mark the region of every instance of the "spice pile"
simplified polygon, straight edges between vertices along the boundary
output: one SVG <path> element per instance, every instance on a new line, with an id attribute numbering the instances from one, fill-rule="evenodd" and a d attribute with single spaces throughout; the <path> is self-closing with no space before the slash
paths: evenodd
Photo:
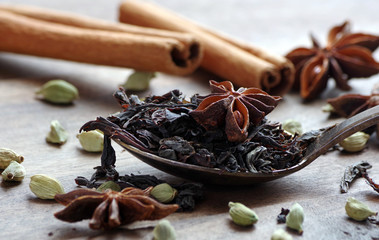
<path id="1" fill-rule="evenodd" d="M 102 160 L 102 167 L 105 171 L 112 172 L 116 171 L 111 166 L 115 164 L 114 151 L 110 143 L 110 138 L 119 140 L 146 152 L 153 153 L 164 158 L 205 167 L 222 169 L 231 172 L 259 172 L 268 173 L 276 170 L 290 167 L 298 163 L 302 158 L 307 145 L 315 139 L 319 132 L 315 131 L 307 133 L 301 136 L 289 134 L 282 129 L 280 124 L 267 121 L 264 117 L 275 108 L 280 98 L 271 96 L 261 90 L 253 88 L 246 89 L 240 88 L 235 92 L 231 83 L 210 81 L 212 93 L 207 96 L 194 95 L 189 102 L 184 99 L 178 89 L 171 91 L 161 96 L 154 96 L 148 97 L 143 101 L 133 95 L 128 97 L 123 89 L 118 90 L 114 95 L 124 110 L 107 118 L 100 117 L 96 120 L 86 123 L 81 130 L 88 131 L 98 129 L 104 133 L 104 150 Z"/>

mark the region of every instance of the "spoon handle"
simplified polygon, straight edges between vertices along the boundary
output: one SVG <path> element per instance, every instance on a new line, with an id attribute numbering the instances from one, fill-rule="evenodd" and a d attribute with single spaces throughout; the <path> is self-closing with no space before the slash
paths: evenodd
<path id="1" fill-rule="evenodd" d="M 369 109 L 339 123 L 323 132 L 316 140 L 308 146 L 307 151 L 302 162 L 295 166 L 294 169 L 296 171 L 308 165 L 318 157 L 328 151 L 332 147 L 344 139 L 357 132 L 379 123 L 379 105 Z"/>

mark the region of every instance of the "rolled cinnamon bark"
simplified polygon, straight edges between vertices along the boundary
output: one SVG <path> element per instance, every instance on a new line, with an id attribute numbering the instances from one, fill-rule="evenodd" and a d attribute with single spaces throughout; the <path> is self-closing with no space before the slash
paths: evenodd
<path id="1" fill-rule="evenodd" d="M 0 10 L 6 11 L 28 17 L 52 23 L 57 23 L 76 27 L 101 30 L 130 33 L 140 35 L 153 36 L 157 37 L 172 38 L 177 40 L 190 48 L 196 48 L 198 41 L 190 34 L 157 29 L 153 28 L 141 27 L 133 25 L 116 23 L 74 14 L 49 9 L 49 10 L 32 6 L 16 5 L 10 5 L 0 4 Z"/>
<path id="2" fill-rule="evenodd" d="M 210 29 L 202 28 L 205 31 L 211 34 L 216 37 L 221 39 L 229 43 L 262 59 L 274 65 L 279 69 L 280 73 L 280 77 L 281 81 L 275 88 L 280 89 L 284 93 L 291 89 L 294 82 L 295 70 L 294 66 L 291 61 L 284 57 L 280 55 L 273 54 L 258 46 L 252 45 L 254 44 L 244 42 L 230 37 L 222 33 L 209 30 Z"/>
<path id="3" fill-rule="evenodd" d="M 142 26 L 190 33 L 197 37 L 201 41 L 204 46 L 204 57 L 201 66 L 210 71 L 240 86 L 249 87 L 258 87 L 272 94 L 278 95 L 282 95 L 289 91 L 292 85 L 294 78 L 294 67 L 289 61 L 282 57 L 273 55 L 252 46 L 238 42 L 199 26 L 179 16 L 172 12 L 149 3 L 133 0 L 126 0 L 120 5 L 119 14 L 119 20 L 124 23 L 132 24 Z"/>
<path id="4" fill-rule="evenodd" d="M 181 75 L 191 73 L 199 66 L 202 55 L 200 43 L 190 34 L 178 33 L 125 25 L 127 24 L 114 23 L 63 13 L 38 8 L 0 5 L 0 35 L 3 36 L 0 42 L 0 51 L 24 54 L 68 60 L 87 63 L 132 68 L 145 71 L 156 71 Z"/>

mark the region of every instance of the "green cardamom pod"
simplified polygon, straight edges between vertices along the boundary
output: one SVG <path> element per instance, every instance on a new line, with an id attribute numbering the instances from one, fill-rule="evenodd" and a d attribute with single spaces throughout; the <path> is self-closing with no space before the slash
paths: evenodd
<path id="1" fill-rule="evenodd" d="M 286 223 L 287 227 L 296 230 L 300 233 L 303 233 L 302 226 L 304 219 L 304 213 L 303 209 L 301 205 L 297 203 L 295 203 L 290 209 L 290 211 L 286 218 Z"/>
<path id="2" fill-rule="evenodd" d="M 228 207 L 229 205 L 229 213 L 234 223 L 241 226 L 249 226 L 256 223 L 258 220 L 258 215 L 251 209 L 240 203 L 229 202 Z"/>
<path id="3" fill-rule="evenodd" d="M 108 181 L 106 182 L 105 182 L 99 186 L 96 190 L 100 192 L 104 192 L 105 190 L 110 189 L 114 191 L 118 191 L 117 192 L 121 191 L 121 189 L 119 185 L 113 181 Z"/>
<path id="4" fill-rule="evenodd" d="M 43 199 L 54 199 L 55 194 L 61 194 L 65 193 L 63 187 L 60 182 L 56 179 L 48 176 L 44 174 L 38 174 L 31 177 L 31 180 L 29 185 L 30 189 L 38 198 Z"/>
<path id="5" fill-rule="evenodd" d="M 362 221 L 367 219 L 368 217 L 376 215 L 377 213 L 373 211 L 365 204 L 359 201 L 352 197 L 349 197 L 347 201 L 345 206 L 345 210 L 348 216 L 357 221 Z"/>
<path id="6" fill-rule="evenodd" d="M 156 78 L 156 73 L 154 72 L 150 72 L 136 71 L 130 75 L 126 81 L 122 86 L 124 89 L 134 91 L 143 91 L 149 88 L 150 82 L 155 76 Z"/>
<path id="7" fill-rule="evenodd" d="M 368 140 L 370 137 L 371 136 L 363 132 L 357 132 L 353 134 L 339 143 L 339 144 L 345 151 L 352 152 L 358 152 L 364 149 Z"/>
<path id="8" fill-rule="evenodd" d="M 50 124 L 50 131 L 47 136 L 46 139 L 47 142 L 57 144 L 62 144 L 66 142 L 68 138 L 68 133 L 57 120 L 53 120 Z"/>
<path id="9" fill-rule="evenodd" d="M 84 131 L 76 135 L 82 147 L 85 151 L 92 152 L 102 152 L 103 150 L 104 135 L 103 134 L 100 130 L 93 130 L 86 132 Z"/>
<path id="10" fill-rule="evenodd" d="M 24 157 L 14 152 L 13 150 L 5 148 L 0 148 L 0 169 L 4 169 L 7 168 L 12 161 L 18 161 L 16 162 L 21 163 L 24 161 Z"/>
<path id="11" fill-rule="evenodd" d="M 157 200 L 162 203 L 168 203 L 172 201 L 176 196 L 177 194 L 177 190 L 173 188 L 168 184 L 167 183 L 164 183 L 157 185 L 151 190 L 150 194 Z"/>
<path id="12" fill-rule="evenodd" d="M 155 227 L 153 231 L 154 240 L 175 240 L 176 238 L 176 233 L 174 228 L 170 223 L 168 220 L 164 219 L 162 221 L 161 219 Z"/>
<path id="13" fill-rule="evenodd" d="M 11 161 L 11 162 L 7 168 L 2 172 L 2 177 L 4 181 L 22 181 L 24 178 L 26 174 L 26 171 L 24 167 L 16 161 Z"/>
<path id="14" fill-rule="evenodd" d="M 67 104 L 71 103 L 76 99 L 77 99 L 79 95 L 78 90 L 75 86 L 64 80 L 58 80 L 51 80 L 44 84 L 36 93 L 38 95 L 42 96 L 43 99 L 49 102 L 57 104 Z"/>
<path id="15" fill-rule="evenodd" d="M 271 239 L 272 240 L 291 240 L 293 239 L 292 236 L 283 229 L 278 229 L 272 234 Z"/>
<path id="16" fill-rule="evenodd" d="M 303 133 L 303 131 L 301 123 L 293 119 L 287 119 L 282 125 L 283 130 L 284 130 L 293 135 L 295 135 L 296 132 L 298 135 L 302 135 Z"/>
<path id="17" fill-rule="evenodd" d="M 327 104 L 325 105 L 320 109 L 324 112 L 329 113 L 335 113 L 335 111 L 334 107 L 330 104 Z"/>

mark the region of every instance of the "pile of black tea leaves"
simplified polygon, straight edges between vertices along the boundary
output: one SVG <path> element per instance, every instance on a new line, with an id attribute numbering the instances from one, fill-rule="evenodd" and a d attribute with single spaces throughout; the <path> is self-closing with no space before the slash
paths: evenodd
<path id="1" fill-rule="evenodd" d="M 265 118 L 258 124 L 249 124 L 247 140 L 240 142 L 230 142 L 222 128 L 211 130 L 206 130 L 191 117 L 189 113 L 197 108 L 203 98 L 195 95 L 187 102 L 179 90 L 173 90 L 161 96 L 150 96 L 143 100 L 134 95 L 127 96 L 124 89 L 121 88 L 115 92 L 114 96 L 124 110 L 106 118 L 100 117 L 83 125 L 82 130 L 87 131 L 97 129 L 103 131 L 105 137 L 101 168 L 108 169 L 108 175 L 115 170 L 111 169 L 115 162 L 114 151 L 111 146 L 109 138 L 116 139 L 144 151 L 155 154 L 164 158 L 184 163 L 219 169 L 223 171 L 232 172 L 270 173 L 276 170 L 290 167 L 299 163 L 303 156 L 308 145 L 315 140 L 322 130 L 308 132 L 300 136 L 287 133 L 281 128 L 281 124 L 277 122 L 270 122 Z"/>

